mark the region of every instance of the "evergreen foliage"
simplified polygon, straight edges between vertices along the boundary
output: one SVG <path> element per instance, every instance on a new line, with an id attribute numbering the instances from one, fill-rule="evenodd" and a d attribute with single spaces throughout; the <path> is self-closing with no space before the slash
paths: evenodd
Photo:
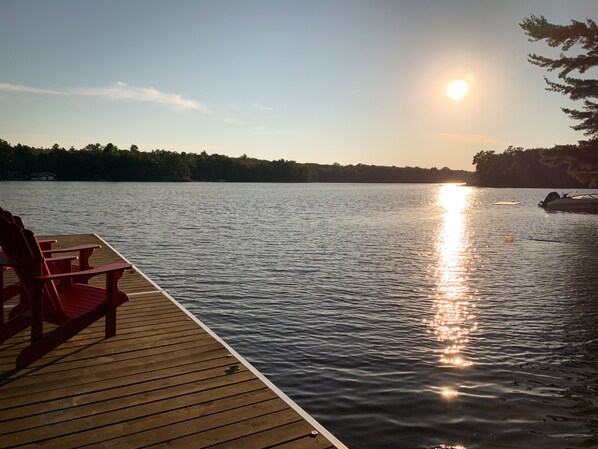
<path id="1" fill-rule="evenodd" d="M 267 161 L 243 156 L 235 158 L 218 154 L 174 152 L 162 150 L 143 152 L 134 144 L 127 150 L 122 150 L 110 143 L 106 145 L 90 144 L 79 150 L 62 148 L 57 144 L 49 149 L 31 147 L 19 144 L 13 146 L 0 138 L 0 179 L 28 179 L 31 173 L 48 171 L 56 174 L 59 181 L 218 181 L 243 182 L 361 182 L 416 183 L 471 182 L 474 174 L 468 171 L 432 168 L 381 166 L 359 164 L 343 166 L 338 164 L 326 165 L 285 160 Z"/>
<path id="2" fill-rule="evenodd" d="M 528 55 L 528 59 L 532 64 L 545 68 L 550 71 L 559 70 L 558 77 L 563 82 L 554 82 L 545 77 L 548 86 L 548 90 L 565 94 L 573 100 L 584 100 L 582 110 L 563 108 L 566 113 L 575 120 L 581 120 L 580 124 L 572 126 L 574 129 L 583 131 L 585 135 L 595 139 L 598 138 L 598 104 L 594 99 L 598 98 L 598 80 L 571 76 L 572 72 L 576 71 L 581 75 L 586 74 L 589 69 L 598 66 L 598 27 L 594 21 L 588 18 L 586 22 L 572 21 L 571 25 L 556 25 L 548 22 L 544 16 L 537 17 L 533 15 L 524 19 L 521 26 L 526 32 L 530 41 L 536 41 L 545 40 L 550 47 L 561 47 L 563 52 L 559 58 L 555 59 L 533 54 Z M 577 46 L 581 47 L 582 51 L 572 55 L 563 53 L 570 51 Z"/>
<path id="3" fill-rule="evenodd" d="M 562 108 L 564 112 L 579 123 L 571 127 L 580 131 L 589 137 L 590 141 L 580 141 L 578 147 L 555 147 L 554 153 L 545 156 L 544 160 L 551 164 L 566 164 L 569 172 L 577 179 L 594 187 L 598 186 L 598 80 L 587 75 L 590 70 L 598 67 L 598 26 L 591 18 L 583 22 L 573 20 L 570 25 L 559 25 L 548 22 L 545 17 L 530 15 L 520 25 L 526 33 L 530 41 L 545 41 L 549 46 L 561 49 L 560 57 L 552 58 L 530 53 L 527 58 L 532 64 L 545 68 L 549 71 L 558 70 L 559 82 L 549 80 L 546 76 L 547 90 L 566 94 L 573 100 L 583 100 L 582 109 Z"/>
<path id="4" fill-rule="evenodd" d="M 498 154 L 493 151 L 481 151 L 474 156 L 473 162 L 476 167 L 477 184 L 481 186 L 494 187 L 528 187 L 577 188 L 586 187 L 589 183 L 584 183 L 572 177 L 563 165 L 551 166 L 544 165 L 543 160 L 558 151 L 577 151 L 577 147 L 571 146 L 560 146 L 550 150 L 542 149 L 532 149 L 526 150 L 510 146 L 503 152 Z"/>

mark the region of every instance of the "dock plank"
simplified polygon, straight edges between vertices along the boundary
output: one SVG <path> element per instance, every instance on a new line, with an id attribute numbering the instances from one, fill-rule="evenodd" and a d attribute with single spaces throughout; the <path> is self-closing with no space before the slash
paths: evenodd
<path id="1" fill-rule="evenodd" d="M 283 400 L 274 400 L 226 412 L 212 416 L 209 420 L 198 419 L 190 421 L 189 426 L 174 427 L 170 429 L 160 429 L 158 440 L 162 439 L 161 443 L 146 446 L 152 448 L 162 448 L 199 449 L 233 441 L 243 437 L 277 427 L 284 423 L 293 423 L 301 419 L 295 411 L 287 408 Z M 142 447 L 135 444 L 126 448 L 132 449 Z M 172 432 L 161 433 L 165 430 L 171 430 Z M 108 446 L 115 448 L 120 446 Z"/>
<path id="2" fill-rule="evenodd" d="M 295 447 L 300 448 L 309 447 L 313 448 L 318 447 L 330 447 L 330 442 L 323 438 L 319 438 L 319 434 L 312 436 L 313 427 L 309 426 L 306 422 L 301 420 L 289 424 L 285 424 L 278 427 L 271 428 L 223 443 L 210 447 L 210 449 L 234 449 L 238 448 L 249 449 L 260 449 L 273 442 L 276 448 L 287 447 L 293 443 L 300 443 L 300 445 Z"/>
<path id="3" fill-rule="evenodd" d="M 30 342 L 28 329 L 0 344 L 0 448 L 18 447 L 69 448 L 81 447 L 126 448 L 156 447 L 181 448 L 246 448 L 315 449 L 346 448 L 339 441 L 281 393 L 242 358 L 187 312 L 159 287 L 135 267 L 119 279 L 119 288 L 129 294 L 129 300 L 117 309 L 117 335 L 109 339 L 104 339 L 104 319 L 100 320 L 24 369 L 15 370 L 16 355 Z M 97 236 L 90 234 L 46 237 L 57 239 L 56 248 L 91 243 L 101 244 L 90 259 L 92 267 L 122 261 L 122 257 Z M 17 300 L 6 302 L 2 311 L 5 319 Z M 14 281 L 14 273 L 7 271 L 4 282 Z M 101 278 L 90 283 L 104 285 Z M 232 372 L 227 369 L 233 365 L 239 369 Z M 46 331 L 53 326 L 44 324 Z"/>
<path id="4" fill-rule="evenodd" d="M 187 421 L 194 417 L 205 416 L 269 400 L 276 399 L 275 394 L 262 384 L 255 386 L 256 390 L 243 390 L 243 394 L 236 394 L 232 386 L 200 392 L 193 395 L 167 399 L 124 409 L 113 411 L 98 419 L 98 415 L 92 415 L 66 421 L 53 421 L 62 423 L 58 429 L 49 428 L 47 421 L 37 427 L 26 429 L 3 436 L 7 441 L 0 443 L 14 446 L 33 443 L 42 443 L 49 440 L 54 440 L 53 444 L 48 442 L 43 446 L 63 449 L 79 447 L 83 444 L 99 443 L 107 440 L 119 438 L 126 439 L 149 428 L 155 428 Z M 96 430 L 101 421 L 101 433 Z M 60 435 L 60 441 L 55 440 Z"/>

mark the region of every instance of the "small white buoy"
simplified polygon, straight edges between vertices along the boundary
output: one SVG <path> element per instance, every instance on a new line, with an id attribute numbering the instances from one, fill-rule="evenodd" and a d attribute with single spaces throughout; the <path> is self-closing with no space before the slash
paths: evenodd
<path id="1" fill-rule="evenodd" d="M 507 235 L 509 236 L 505 236 L 504 241 L 506 243 L 513 243 L 514 239 L 513 236 Z"/>
<path id="2" fill-rule="evenodd" d="M 498 205 L 513 206 L 520 204 L 519 202 L 515 201 L 497 201 L 499 202 L 495 202 L 494 205 Z"/>

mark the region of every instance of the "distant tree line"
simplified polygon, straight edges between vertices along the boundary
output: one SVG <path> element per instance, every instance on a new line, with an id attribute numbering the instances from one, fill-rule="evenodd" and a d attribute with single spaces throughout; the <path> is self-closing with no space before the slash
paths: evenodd
<path id="1" fill-rule="evenodd" d="M 562 162 L 561 155 L 570 152 L 579 153 L 579 147 L 572 145 L 563 145 L 548 149 L 531 149 L 525 150 L 521 148 L 509 147 L 501 154 L 494 151 L 480 151 L 474 156 L 473 161 L 478 185 L 492 187 L 548 187 L 577 188 L 590 187 L 590 179 L 584 180 L 577 179 L 568 172 L 568 166 Z M 555 163 L 555 154 L 559 155 L 559 163 Z"/>
<path id="2" fill-rule="evenodd" d="M 125 151 L 110 143 L 106 145 L 90 144 L 81 149 L 65 149 L 56 144 L 51 148 L 36 148 L 18 144 L 14 146 L 0 139 L 0 179 L 27 179 L 34 172 L 53 172 L 58 180 L 67 181 L 219 181 L 242 182 L 360 182 L 415 183 L 468 182 L 473 181 L 473 173 L 468 171 L 432 168 L 381 166 L 359 164 L 355 165 L 300 163 L 284 159 L 269 161 L 252 158 L 247 156 L 231 157 L 217 154 L 176 152 L 161 150 L 141 152 L 135 144 Z"/>

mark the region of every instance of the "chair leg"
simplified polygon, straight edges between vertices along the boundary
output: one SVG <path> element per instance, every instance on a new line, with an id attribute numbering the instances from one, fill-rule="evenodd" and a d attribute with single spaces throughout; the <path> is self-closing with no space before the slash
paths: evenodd
<path id="1" fill-rule="evenodd" d="M 111 300 L 107 305 L 106 315 L 105 322 L 105 338 L 110 338 L 116 335 L 116 308 Z"/>
<path id="2" fill-rule="evenodd" d="M 106 293 L 107 291 L 106 305 L 105 337 L 108 338 L 113 337 L 116 333 L 116 301 L 118 292 L 116 284 L 122 273 L 110 272 L 106 274 Z"/>

